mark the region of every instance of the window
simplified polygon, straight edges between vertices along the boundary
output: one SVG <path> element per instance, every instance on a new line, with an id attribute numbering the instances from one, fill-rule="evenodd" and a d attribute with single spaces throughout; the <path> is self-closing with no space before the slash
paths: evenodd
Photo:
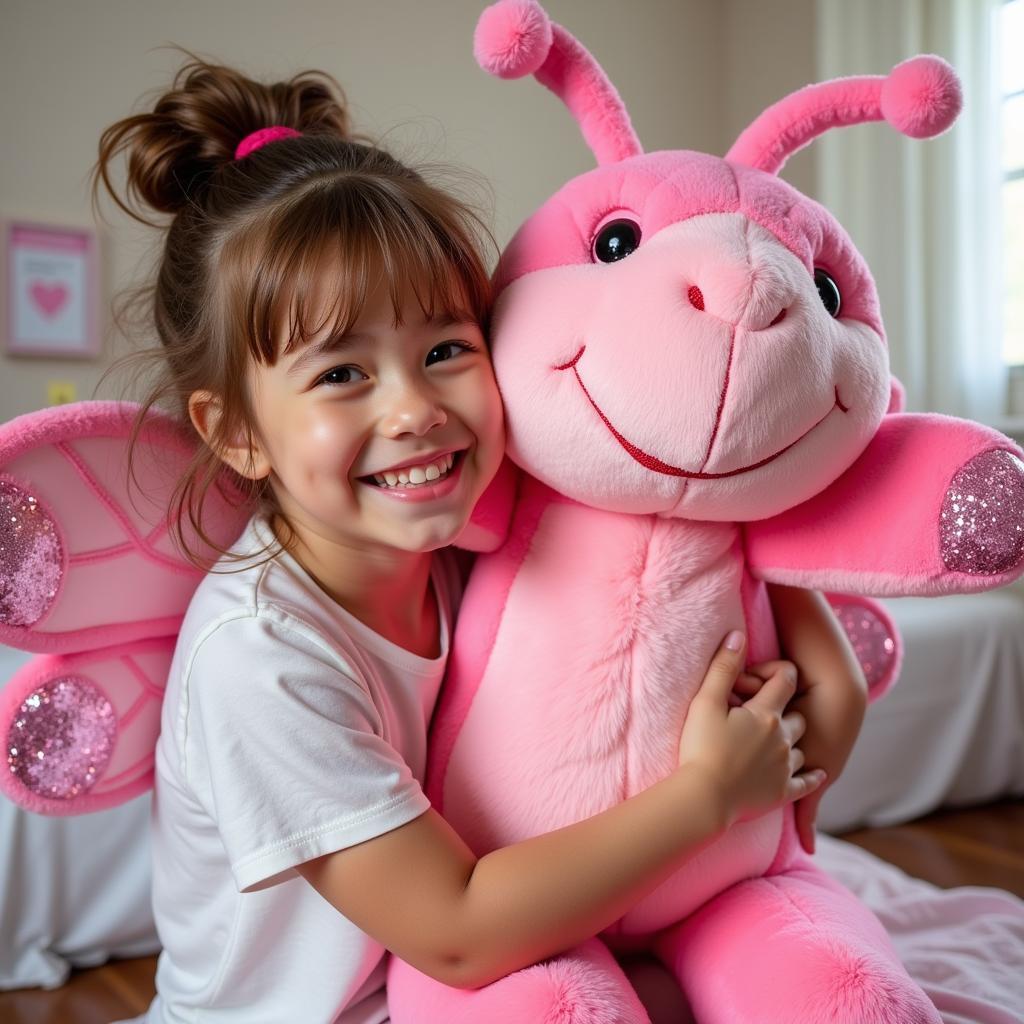
<path id="1" fill-rule="evenodd" d="M 1003 259 L 1005 288 L 1003 311 L 1003 358 L 1011 367 L 1024 365 L 1024 58 L 1024 0 L 1006 0 L 999 10 L 998 36 L 1001 53 L 1001 128 Z"/>

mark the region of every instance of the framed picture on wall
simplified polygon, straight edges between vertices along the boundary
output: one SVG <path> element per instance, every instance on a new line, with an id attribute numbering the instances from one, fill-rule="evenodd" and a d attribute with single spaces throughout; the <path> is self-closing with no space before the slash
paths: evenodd
<path id="1" fill-rule="evenodd" d="M 8 220 L 3 223 L 3 245 L 6 297 L 5 349 L 9 355 L 45 357 L 94 358 L 100 354 L 97 235 L 94 229 L 87 227 L 62 227 L 18 220 Z"/>

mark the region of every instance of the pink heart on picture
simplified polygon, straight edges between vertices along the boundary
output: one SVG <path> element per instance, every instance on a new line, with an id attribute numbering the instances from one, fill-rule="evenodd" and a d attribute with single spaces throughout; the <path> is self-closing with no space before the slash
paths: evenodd
<path id="1" fill-rule="evenodd" d="M 42 281 L 34 281 L 29 288 L 29 293 L 34 303 L 45 316 L 51 317 L 56 315 L 65 305 L 69 297 L 69 290 L 64 284 L 59 282 L 48 284 Z"/>

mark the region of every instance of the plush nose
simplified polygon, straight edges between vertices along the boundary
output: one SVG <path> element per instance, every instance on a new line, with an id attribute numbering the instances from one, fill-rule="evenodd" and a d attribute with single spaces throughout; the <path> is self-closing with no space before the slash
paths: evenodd
<path id="1" fill-rule="evenodd" d="M 735 327 L 739 326 L 754 332 L 775 326 L 784 320 L 794 301 L 791 289 L 767 286 L 755 275 L 750 273 L 749 286 L 745 291 L 749 297 L 745 302 L 722 296 L 723 301 L 712 304 L 710 309 L 703 290 L 698 283 L 690 283 L 686 289 L 687 298 L 691 306 L 701 312 L 709 312 Z"/>

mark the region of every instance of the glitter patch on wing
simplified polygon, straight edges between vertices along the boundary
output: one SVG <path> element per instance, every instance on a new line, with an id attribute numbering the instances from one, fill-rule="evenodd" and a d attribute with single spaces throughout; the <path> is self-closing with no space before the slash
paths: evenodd
<path id="1" fill-rule="evenodd" d="M 870 688 L 876 686 L 890 671 L 896 652 L 896 642 L 888 625 L 862 604 L 854 602 L 848 604 L 832 603 L 832 609 L 850 641 L 855 654 Z"/>
<path id="2" fill-rule="evenodd" d="M 81 676 L 62 676 L 48 681 L 26 697 L 10 725 L 7 737 L 8 770 L 30 791 L 39 796 L 54 799 L 72 799 L 86 792 L 102 777 L 110 762 L 117 733 L 117 723 L 114 708 L 98 686 Z"/>
<path id="3" fill-rule="evenodd" d="M 65 567 L 65 556 L 57 525 L 35 496 L 9 479 L 0 479 L 0 623 L 11 626 L 33 626 L 45 616 L 52 606 L 60 589 Z"/>
<path id="4" fill-rule="evenodd" d="M 975 575 L 994 575 L 1012 569 L 1024 556 L 1024 465 L 1013 453 L 1003 450 L 993 450 L 974 457 L 956 473 L 944 500 L 939 525 L 941 557 L 948 570 Z"/>

